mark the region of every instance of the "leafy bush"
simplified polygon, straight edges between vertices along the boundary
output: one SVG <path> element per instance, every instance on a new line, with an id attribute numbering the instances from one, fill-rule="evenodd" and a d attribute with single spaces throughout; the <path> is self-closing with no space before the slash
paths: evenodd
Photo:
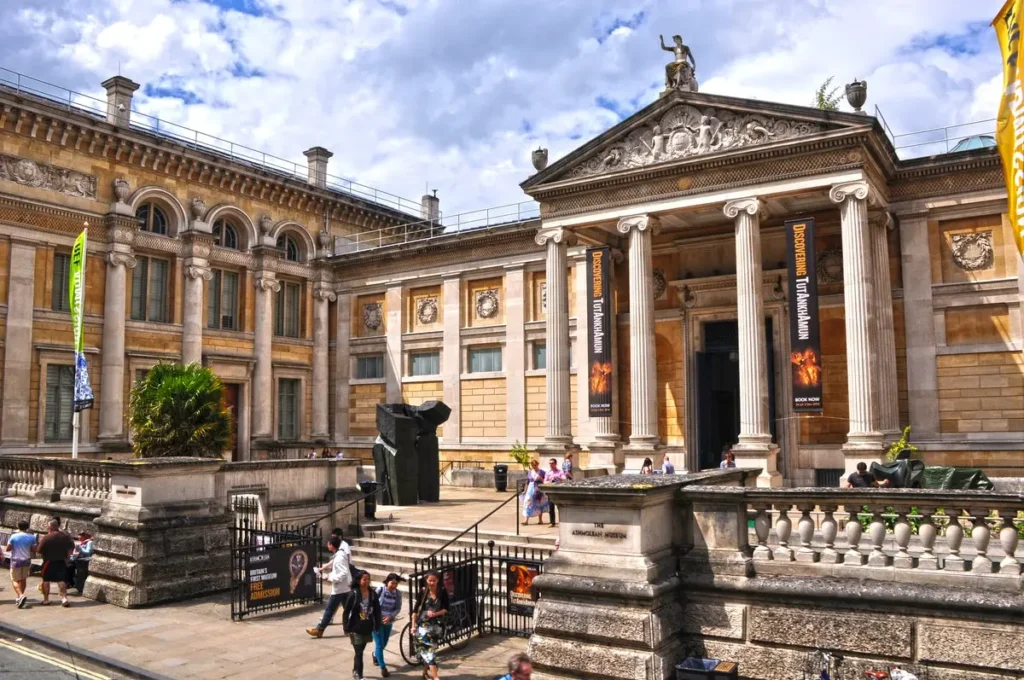
<path id="1" fill-rule="evenodd" d="M 918 452 L 918 448 L 909 442 L 910 426 L 906 426 L 903 431 L 900 439 L 892 443 L 886 450 L 884 457 L 885 461 L 895 461 L 900 453 L 904 450 L 909 450 L 912 455 Z"/>
<path id="2" fill-rule="evenodd" d="M 531 455 L 526 446 L 522 444 L 517 440 L 511 450 L 510 455 L 514 461 L 520 464 L 524 470 L 528 470 L 530 465 Z"/>
<path id="3" fill-rule="evenodd" d="M 136 455 L 143 458 L 168 457 L 219 457 L 230 447 L 232 440 L 232 415 L 223 402 L 223 385 L 218 377 L 209 369 L 194 363 L 189 365 L 171 364 L 160 364 L 152 368 L 145 377 L 134 386 L 130 398 L 130 421 L 133 432 L 133 448 Z"/>

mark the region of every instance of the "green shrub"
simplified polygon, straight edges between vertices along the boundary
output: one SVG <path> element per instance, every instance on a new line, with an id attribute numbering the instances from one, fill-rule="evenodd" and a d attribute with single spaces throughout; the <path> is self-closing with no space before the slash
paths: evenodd
<path id="1" fill-rule="evenodd" d="M 524 470 L 528 470 L 530 465 L 531 455 L 525 445 L 522 444 L 517 440 L 511 450 L 510 455 L 514 461 L 520 464 Z"/>

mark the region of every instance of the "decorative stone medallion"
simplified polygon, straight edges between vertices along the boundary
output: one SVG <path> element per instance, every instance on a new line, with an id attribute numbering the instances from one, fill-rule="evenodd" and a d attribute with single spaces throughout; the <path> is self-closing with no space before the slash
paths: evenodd
<path id="1" fill-rule="evenodd" d="M 363 308 L 363 320 L 365 329 L 372 332 L 380 329 L 383 322 L 383 317 L 382 304 L 379 302 L 365 304 Z"/>
<path id="2" fill-rule="evenodd" d="M 80 172 L 16 157 L 0 154 L 0 179 L 27 186 L 55 191 L 73 197 L 96 198 L 97 186 L 97 177 Z"/>
<path id="3" fill-rule="evenodd" d="M 819 252 L 816 258 L 818 283 L 823 285 L 834 284 L 843 282 L 843 267 L 842 250 L 839 248 L 831 248 Z"/>
<path id="4" fill-rule="evenodd" d="M 426 325 L 432 324 L 436 322 L 438 317 L 438 300 L 436 296 L 432 296 L 417 299 L 417 318 L 420 323 Z"/>
<path id="5" fill-rule="evenodd" d="M 951 244 L 953 262 L 962 270 L 967 271 L 974 271 L 986 269 L 992 266 L 994 253 L 992 242 L 992 231 L 985 231 L 973 233 L 952 235 Z"/>
<path id="6" fill-rule="evenodd" d="M 499 309 L 498 289 L 489 289 L 477 292 L 476 297 L 476 310 L 479 318 L 487 319 L 491 319 L 497 316 Z"/>
<path id="7" fill-rule="evenodd" d="M 664 270 L 660 268 L 654 269 L 652 277 L 653 281 L 653 289 L 654 299 L 658 300 L 663 298 L 667 290 L 667 283 Z"/>

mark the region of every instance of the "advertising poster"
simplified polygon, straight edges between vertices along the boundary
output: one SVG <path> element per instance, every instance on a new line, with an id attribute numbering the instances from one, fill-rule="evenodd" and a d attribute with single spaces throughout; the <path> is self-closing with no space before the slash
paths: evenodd
<path id="1" fill-rule="evenodd" d="M 787 253 L 791 347 L 791 364 L 793 392 L 793 410 L 800 412 L 817 412 L 823 409 L 822 369 L 819 330 L 817 280 L 815 256 L 815 221 L 811 218 L 802 220 L 793 220 L 785 222 Z"/>
<path id="2" fill-rule="evenodd" d="M 249 553 L 246 557 L 246 568 L 248 577 L 247 590 L 248 602 L 252 605 L 264 606 L 284 603 L 293 600 L 313 599 L 317 598 L 316 577 L 313 571 L 314 563 L 314 548 L 310 546 L 293 545 L 289 546 L 267 547 L 262 550 Z"/>
<path id="3" fill-rule="evenodd" d="M 508 593 L 507 612 L 514 615 L 533 616 L 535 604 L 533 589 L 534 578 L 541 573 L 541 562 L 526 560 L 510 560 L 507 564 L 507 577 Z"/>
<path id="4" fill-rule="evenodd" d="M 612 334 L 614 322 L 611 306 L 612 296 L 609 272 L 611 256 L 610 248 L 606 247 L 590 248 L 586 251 L 587 281 L 587 317 L 589 342 L 588 353 L 589 377 L 589 417 L 610 417 L 612 413 Z"/>

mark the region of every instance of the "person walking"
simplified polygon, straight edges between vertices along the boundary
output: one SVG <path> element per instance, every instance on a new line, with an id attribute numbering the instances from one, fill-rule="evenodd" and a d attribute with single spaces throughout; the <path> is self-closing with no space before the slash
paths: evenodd
<path id="1" fill-rule="evenodd" d="M 402 605 L 402 595 L 396 591 L 402 578 L 397 574 L 391 573 L 385 578 L 384 585 L 376 590 L 380 607 L 382 623 L 379 630 L 375 630 L 373 634 L 374 646 L 373 663 L 380 668 L 382 676 L 387 678 L 390 674 L 383 656 L 393 629 L 394 622 L 401 613 Z"/>
<path id="2" fill-rule="evenodd" d="M 508 673 L 495 680 L 531 680 L 532 676 L 532 662 L 530 658 L 526 653 L 521 652 L 512 655 L 508 661 Z"/>
<path id="3" fill-rule="evenodd" d="M 538 517 L 538 525 L 540 522 L 543 514 L 547 509 L 548 503 L 546 495 L 538 489 L 538 485 L 544 482 L 545 478 L 544 472 L 540 470 L 538 461 L 533 459 L 530 463 L 530 469 L 527 474 L 527 485 L 521 497 L 522 511 L 524 518 L 523 525 L 528 525 L 530 517 Z"/>
<path id="4" fill-rule="evenodd" d="M 348 598 L 343 613 L 343 625 L 350 638 L 354 651 L 352 680 L 364 680 L 364 669 L 363 656 L 365 649 L 375 638 L 382 626 L 382 615 L 378 595 L 371 587 L 371 576 L 367 571 L 360 571 L 357 586 Z"/>
<path id="5" fill-rule="evenodd" d="M 544 482 L 550 484 L 555 484 L 565 482 L 566 478 L 565 474 L 560 470 L 556 459 L 552 458 L 549 461 L 549 470 L 545 472 Z M 556 505 L 548 499 L 548 505 L 549 511 L 550 527 L 556 527 Z"/>
<path id="6" fill-rule="evenodd" d="M 315 638 L 321 638 L 324 632 L 340 606 L 345 604 L 351 591 L 352 577 L 350 570 L 350 549 L 348 545 L 340 536 L 332 535 L 328 543 L 328 549 L 332 554 L 332 560 L 313 570 L 322 579 L 327 580 L 331 585 L 331 593 L 321 619 L 317 626 L 306 630 L 307 634 Z"/>
<path id="7" fill-rule="evenodd" d="M 27 585 L 27 579 L 30 573 L 32 556 L 35 550 L 37 542 L 36 536 L 29 532 L 29 523 L 26 519 L 17 523 L 17 531 L 13 533 L 8 542 L 8 548 L 10 561 L 12 585 L 16 598 L 16 604 L 18 608 L 23 608 L 27 601 L 26 589 Z"/>
<path id="8" fill-rule="evenodd" d="M 75 548 L 75 544 L 69 535 L 59 529 L 59 520 L 54 519 L 49 522 L 48 532 L 39 542 L 36 549 L 43 559 L 42 580 L 43 605 L 49 605 L 51 583 L 57 583 L 62 607 L 68 607 L 66 575 L 67 577 L 67 562 Z"/>
<path id="9" fill-rule="evenodd" d="M 439 680 L 438 668 L 436 660 L 436 648 L 443 636 L 443 629 L 440 618 L 447 614 L 450 605 L 447 591 L 440 586 L 440 577 L 437 571 L 428 571 L 425 577 L 425 585 L 418 599 L 412 615 L 411 624 L 418 658 L 424 665 L 423 679 L 428 680 Z"/>

